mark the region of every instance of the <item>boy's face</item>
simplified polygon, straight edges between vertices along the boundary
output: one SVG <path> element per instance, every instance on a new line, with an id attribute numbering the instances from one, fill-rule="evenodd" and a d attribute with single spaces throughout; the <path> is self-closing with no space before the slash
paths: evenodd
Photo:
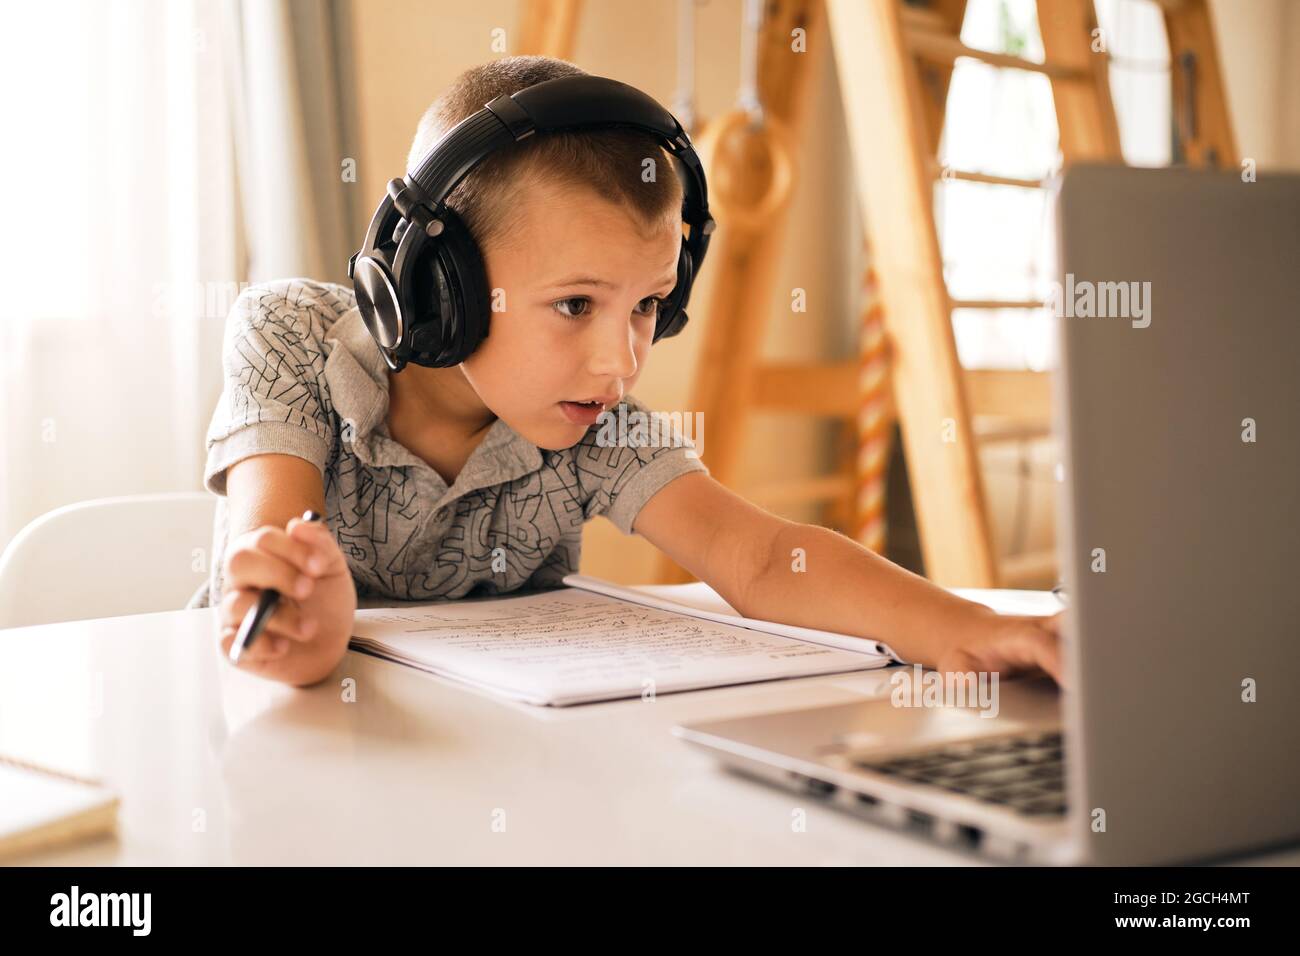
<path id="1" fill-rule="evenodd" d="M 494 299 L 489 335 L 460 368 L 482 402 L 522 436 L 540 448 L 565 449 L 580 440 L 591 424 L 581 410 L 565 404 L 597 398 L 610 407 L 631 392 L 647 360 L 656 323 L 657 303 L 674 288 L 681 235 L 680 216 L 646 233 L 628 210 L 585 188 L 546 183 L 523 189 L 507 234 L 484 250 L 488 284 Z M 600 407 L 585 413 L 592 419 Z"/>

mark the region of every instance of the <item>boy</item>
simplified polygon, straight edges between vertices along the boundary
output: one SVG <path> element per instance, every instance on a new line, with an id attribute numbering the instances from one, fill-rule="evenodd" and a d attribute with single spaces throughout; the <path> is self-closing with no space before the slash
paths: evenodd
<path id="1" fill-rule="evenodd" d="M 251 287 L 237 302 L 228 321 L 224 360 L 227 384 L 209 431 L 205 485 L 220 496 L 212 576 L 190 606 L 219 605 L 223 652 L 262 588 L 275 587 L 284 596 L 263 637 L 241 658 L 240 667 L 301 687 L 328 677 L 345 653 L 359 595 L 426 600 L 558 586 L 563 575 L 577 570 L 583 522 L 602 513 L 627 534 L 639 533 L 712 587 L 742 614 L 883 640 L 908 660 L 948 671 L 1059 671 L 1056 619 L 1003 617 L 936 587 L 831 531 L 771 516 L 714 482 L 689 441 L 602 440 L 596 413 L 649 412 L 631 393 L 648 358 L 659 304 L 674 288 L 681 235 L 682 185 L 675 175 L 644 182 L 641 163 L 648 155 L 671 167 L 654 138 L 630 129 L 536 136 L 484 160 L 447 197 L 483 250 L 489 286 L 508 306 L 490 316 L 490 334 L 460 366 L 390 371 L 362 323 L 351 288 L 297 279 Z M 546 57 L 509 57 L 469 70 L 424 114 L 407 165 L 412 169 L 439 137 L 492 98 L 582 70 Z M 327 521 L 311 524 L 296 517 L 311 508 Z"/>

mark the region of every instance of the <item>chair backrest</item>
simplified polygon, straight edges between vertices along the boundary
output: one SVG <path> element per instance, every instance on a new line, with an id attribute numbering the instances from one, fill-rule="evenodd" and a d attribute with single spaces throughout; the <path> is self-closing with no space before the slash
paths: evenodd
<path id="1" fill-rule="evenodd" d="M 0 555 L 0 628 L 181 609 L 208 576 L 216 498 L 205 491 L 152 494 L 98 499 L 61 507 L 36 518 L 20 531 Z"/>

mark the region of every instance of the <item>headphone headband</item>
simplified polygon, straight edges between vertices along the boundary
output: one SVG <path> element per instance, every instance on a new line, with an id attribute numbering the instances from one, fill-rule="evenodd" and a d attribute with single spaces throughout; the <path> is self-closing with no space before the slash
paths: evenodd
<path id="1" fill-rule="evenodd" d="M 665 302 L 653 339 L 676 334 L 686 323 L 685 307 L 693 279 L 703 261 L 715 223 L 708 213 L 707 188 L 703 168 L 687 134 L 673 116 L 654 99 L 636 88 L 612 79 L 584 74 L 553 79 L 498 97 L 448 131 L 404 179 L 389 182 L 388 192 L 372 219 L 363 248 L 350 259 L 348 269 L 365 322 L 391 369 L 399 370 L 408 360 L 431 366 L 453 365 L 467 357 L 487 334 L 486 281 L 480 253 L 466 227 L 444 201 L 463 178 L 493 153 L 538 133 L 626 128 L 654 135 L 683 173 L 683 221 L 689 228 L 679 258 L 677 286 Z"/>
<path id="2" fill-rule="evenodd" d="M 440 206 L 462 178 L 494 151 L 538 133 L 618 128 L 630 128 L 656 136 L 675 159 L 681 161 L 691 175 L 684 177 L 686 211 L 700 211 L 707 220 L 707 187 L 701 166 L 688 137 L 676 119 L 654 99 L 630 85 L 604 77 L 583 75 L 555 78 L 510 94 L 501 94 L 447 133 L 408 176 L 434 202 Z"/>

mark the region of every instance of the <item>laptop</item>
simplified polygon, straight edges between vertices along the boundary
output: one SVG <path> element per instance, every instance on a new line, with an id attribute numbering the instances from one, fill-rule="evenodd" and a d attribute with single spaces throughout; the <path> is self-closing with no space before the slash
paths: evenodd
<path id="1" fill-rule="evenodd" d="M 1300 840 L 1300 397 L 1300 176 L 1261 175 L 1256 183 L 1218 172 L 1077 165 L 1056 182 L 1058 288 L 1054 302 L 1060 365 L 1053 377 L 1054 422 L 1062 445 L 1064 480 L 1058 504 L 1058 551 L 1067 597 L 1062 646 L 1068 692 L 1045 677 L 999 681 L 997 709 L 972 706 L 895 706 L 895 693 L 866 701 L 684 724 L 673 732 L 742 774 L 796 790 L 876 822 L 1007 862 L 1118 865 L 1193 862 L 1235 855 Z"/>

